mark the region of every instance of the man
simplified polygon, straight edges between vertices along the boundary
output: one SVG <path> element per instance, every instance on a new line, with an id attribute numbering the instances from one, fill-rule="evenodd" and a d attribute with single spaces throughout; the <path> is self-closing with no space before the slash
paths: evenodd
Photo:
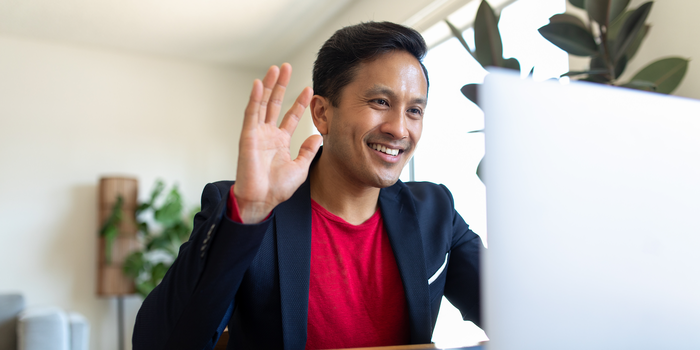
<path id="1" fill-rule="evenodd" d="M 423 115 L 427 103 L 428 77 L 421 60 L 426 52 L 426 44 L 416 31 L 396 24 L 371 22 L 340 29 L 321 47 L 314 68 L 314 92 L 306 87 L 277 128 L 277 118 L 292 68 L 287 64 L 270 68 L 262 81 L 255 80 L 245 115 L 240 141 L 236 182 L 211 183 L 204 188 L 201 211 L 195 218 L 194 231 L 160 285 L 146 298 L 137 318 L 133 341 L 135 349 L 210 349 L 227 325 L 230 333 L 229 349 L 311 349 L 429 343 L 443 293 L 459 308 L 465 319 L 480 323 L 479 252 L 482 243 L 454 209 L 452 198 L 446 187 L 428 183 L 403 183 L 397 180 L 404 165 L 409 161 L 421 136 Z M 303 143 L 296 159 L 290 158 L 289 141 L 299 119 L 308 105 L 320 135 L 311 136 Z"/>

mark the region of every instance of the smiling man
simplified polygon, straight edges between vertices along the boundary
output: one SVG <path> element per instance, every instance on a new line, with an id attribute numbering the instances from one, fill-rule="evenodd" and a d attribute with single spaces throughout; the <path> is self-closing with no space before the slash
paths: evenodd
<path id="1" fill-rule="evenodd" d="M 229 349 L 319 349 L 429 343 L 443 294 L 460 310 L 465 319 L 480 323 L 479 253 L 482 243 L 454 209 L 452 196 L 444 186 L 427 183 L 402 183 L 398 179 L 402 169 L 410 159 L 420 139 L 428 92 L 428 74 L 421 61 L 427 50 L 424 40 L 416 31 L 396 24 L 370 22 L 340 29 L 321 47 L 314 68 L 314 91 L 305 88 L 277 127 L 281 103 L 291 75 L 291 66 L 271 67 L 263 80 L 254 83 L 241 134 L 236 182 L 224 181 L 207 185 L 202 196 L 202 210 L 195 218 L 195 229 L 160 285 L 146 299 L 138 315 L 133 339 L 134 349 L 211 349 L 227 325 L 230 333 Z M 296 160 L 290 157 L 289 142 L 301 115 L 308 106 L 320 135 L 310 136 L 302 145 Z"/>

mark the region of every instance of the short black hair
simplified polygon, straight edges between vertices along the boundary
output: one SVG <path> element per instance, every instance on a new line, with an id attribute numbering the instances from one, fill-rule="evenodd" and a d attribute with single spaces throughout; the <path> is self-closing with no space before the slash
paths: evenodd
<path id="1" fill-rule="evenodd" d="M 419 62 L 423 70 L 428 84 L 428 74 L 422 60 L 427 52 L 427 46 L 422 36 L 415 30 L 401 25 L 389 22 L 366 22 L 355 25 L 345 27 L 335 32 L 324 44 L 319 51 L 313 69 L 313 87 L 314 93 L 327 98 L 333 106 L 339 106 L 341 90 L 352 81 L 360 63 L 367 62 L 377 58 L 382 55 L 394 51 L 406 51 L 415 57 Z"/>

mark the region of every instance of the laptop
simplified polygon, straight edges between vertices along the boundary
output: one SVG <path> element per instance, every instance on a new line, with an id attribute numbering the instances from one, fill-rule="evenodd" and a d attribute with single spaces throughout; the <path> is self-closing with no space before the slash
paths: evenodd
<path id="1" fill-rule="evenodd" d="M 700 101 L 678 97 L 582 82 L 560 83 L 555 81 L 537 82 L 520 79 L 519 74 L 493 69 L 478 92 L 480 104 L 485 114 L 486 156 L 482 168 L 487 194 L 488 249 L 484 253 L 484 328 L 490 339 L 485 350 L 666 349 L 700 349 Z"/>

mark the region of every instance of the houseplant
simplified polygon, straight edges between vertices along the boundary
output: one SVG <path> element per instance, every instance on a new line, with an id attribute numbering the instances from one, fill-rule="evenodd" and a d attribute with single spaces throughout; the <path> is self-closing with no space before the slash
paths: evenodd
<path id="1" fill-rule="evenodd" d="M 520 71 L 520 65 L 518 60 L 514 58 L 503 58 L 503 46 L 498 24 L 500 17 L 496 15 L 492 7 L 484 0 L 482 0 L 478 8 L 474 24 L 474 40 L 475 48 L 472 50 L 467 43 L 459 29 L 446 19 L 445 21 L 450 29 L 453 35 L 459 40 L 462 45 L 482 67 L 492 66 L 505 68 Z M 462 93 L 473 102 L 477 103 L 476 97 L 478 84 L 466 84 L 461 89 Z"/>
<path id="2" fill-rule="evenodd" d="M 671 57 L 660 59 L 644 67 L 627 82 L 619 81 L 629 61 L 634 57 L 650 29 L 646 21 L 653 4 L 651 0 L 634 9 L 627 9 L 630 0 L 569 0 L 570 4 L 587 12 L 587 21 L 568 13 L 554 15 L 550 19 L 550 23 L 539 29 L 540 34 L 555 45 L 570 54 L 590 58 L 589 69 L 582 71 L 571 71 L 563 75 L 576 79 L 668 94 L 672 92 L 679 85 L 687 70 L 689 60 L 679 57 Z"/>
<path id="3" fill-rule="evenodd" d="M 136 219 L 140 248 L 130 253 L 123 262 L 123 274 L 134 279 L 137 293 L 145 297 L 161 280 L 178 254 L 180 245 L 187 240 L 192 230 L 192 218 L 199 208 L 190 211 L 186 211 L 178 188 L 175 184 L 168 192 L 163 181 L 157 180 L 148 200 L 139 204 L 136 209 Z M 119 199 L 112 210 L 112 214 L 102 230 L 107 235 L 115 230 L 122 218 Z"/>
<path id="4" fill-rule="evenodd" d="M 646 21 L 653 5 L 653 1 L 646 2 L 635 9 L 627 9 L 631 0 L 568 0 L 571 5 L 586 11 L 588 19 L 585 21 L 574 15 L 566 13 L 551 16 L 548 24 L 539 29 L 540 34 L 546 39 L 568 53 L 577 56 L 590 57 L 589 69 L 582 71 L 571 71 L 563 74 L 573 79 L 669 94 L 675 90 L 682 80 L 687 70 L 689 60 L 681 57 L 671 57 L 663 58 L 651 63 L 639 71 L 628 81 L 624 82 L 619 80 L 630 61 L 635 55 L 642 44 L 651 27 Z M 469 48 L 460 31 L 446 20 L 454 36 L 458 38 L 467 51 L 484 67 L 494 66 L 520 70 L 515 58 L 506 59 L 502 57 L 502 44 L 497 25 L 499 18 L 485 0 L 481 1 L 474 24 L 476 50 Z M 476 84 L 467 84 L 462 89 L 463 94 L 476 104 Z"/>

